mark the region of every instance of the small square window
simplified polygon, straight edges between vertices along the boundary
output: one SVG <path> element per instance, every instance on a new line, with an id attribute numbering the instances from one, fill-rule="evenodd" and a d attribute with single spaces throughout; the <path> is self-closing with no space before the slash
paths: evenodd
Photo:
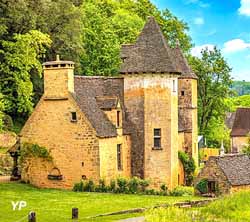
<path id="1" fill-rule="evenodd" d="M 181 91 L 181 96 L 184 96 L 185 95 L 185 91 Z"/>
<path id="2" fill-rule="evenodd" d="M 77 120 L 77 116 L 76 112 L 71 112 L 71 120 L 72 122 L 76 122 Z"/>

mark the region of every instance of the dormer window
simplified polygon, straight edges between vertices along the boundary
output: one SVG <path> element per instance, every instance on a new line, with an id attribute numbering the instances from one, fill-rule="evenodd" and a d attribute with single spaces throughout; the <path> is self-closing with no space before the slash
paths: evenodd
<path id="1" fill-rule="evenodd" d="M 77 116 L 76 112 L 71 112 L 71 122 L 76 122 L 77 120 Z"/>

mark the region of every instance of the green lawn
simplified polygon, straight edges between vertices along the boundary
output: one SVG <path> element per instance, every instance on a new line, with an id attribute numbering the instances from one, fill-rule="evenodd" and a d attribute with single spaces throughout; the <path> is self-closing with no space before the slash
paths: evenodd
<path id="1" fill-rule="evenodd" d="M 37 214 L 37 222 L 62 222 L 71 221 L 71 209 L 75 207 L 79 208 L 80 221 L 112 221 L 116 219 L 124 218 L 137 215 L 125 215 L 113 217 L 105 217 L 93 220 L 94 219 L 86 219 L 86 217 L 94 216 L 94 215 L 128 209 L 142 207 L 148 207 L 166 203 L 170 204 L 186 200 L 199 199 L 196 197 L 171 197 L 157 196 L 135 195 L 108 194 L 94 193 L 77 193 L 70 191 L 65 191 L 49 189 L 38 189 L 26 184 L 10 183 L 0 183 L 0 222 L 15 222 L 26 216 L 31 211 L 35 211 Z M 19 211 L 13 211 L 11 201 L 20 201 L 22 200 L 27 202 L 27 207 Z M 27 221 L 26 219 L 21 221 Z"/>
<path id="2" fill-rule="evenodd" d="M 243 192 L 236 193 L 230 196 L 227 196 L 223 198 L 213 202 L 206 206 L 201 208 L 185 209 L 171 208 L 165 209 L 161 209 L 153 210 L 146 212 L 147 221 L 162 222 L 162 221 L 181 222 L 250 222 L 250 191 L 241 191 Z"/>

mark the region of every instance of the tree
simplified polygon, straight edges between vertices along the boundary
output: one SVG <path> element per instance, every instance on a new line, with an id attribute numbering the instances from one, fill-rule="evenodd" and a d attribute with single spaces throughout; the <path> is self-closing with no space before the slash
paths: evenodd
<path id="1" fill-rule="evenodd" d="M 51 43 L 49 36 L 42 33 L 38 31 L 31 31 L 25 34 L 17 34 L 13 37 L 13 41 L 1 41 L 2 48 L 0 51 L 0 57 L 2 58 L 2 62 L 0 65 L 0 73 L 1 77 L 0 82 L 0 92 L 3 96 L 3 101 L 5 109 L 4 108 L 5 112 L 14 116 L 18 114 L 22 114 L 24 116 L 32 111 L 33 107 L 33 87 L 30 74 L 32 70 L 35 70 L 37 74 L 41 77 L 42 68 L 41 64 L 39 60 Z"/>
<path id="2" fill-rule="evenodd" d="M 224 100 L 229 96 L 230 92 L 230 87 L 232 83 L 232 79 L 230 73 L 231 69 L 222 55 L 220 51 L 215 47 L 213 51 L 206 49 L 202 51 L 202 58 L 193 57 L 189 57 L 189 61 L 192 68 L 198 77 L 198 113 L 199 131 L 203 134 L 207 134 L 209 124 L 213 118 L 217 119 L 224 118 L 226 107 Z"/>
<path id="3" fill-rule="evenodd" d="M 3 96 L 0 92 L 0 133 L 3 128 L 3 124 L 4 110 L 4 105 Z"/>
<path id="4" fill-rule="evenodd" d="M 242 153 L 247 155 L 250 156 L 250 135 L 248 135 L 248 140 L 247 144 L 243 147 L 242 152 Z"/>
<path id="5" fill-rule="evenodd" d="M 103 4 L 98 5 L 90 1 L 83 4 L 84 16 L 83 20 L 84 22 L 83 36 L 83 40 L 85 52 L 81 57 L 81 62 L 83 73 L 86 75 L 115 75 L 118 71 L 120 64 L 119 52 L 120 48 L 119 42 L 110 22 L 110 18 L 107 17 L 107 13 L 109 14 L 112 9 L 111 5 L 106 5 L 105 10 Z"/>

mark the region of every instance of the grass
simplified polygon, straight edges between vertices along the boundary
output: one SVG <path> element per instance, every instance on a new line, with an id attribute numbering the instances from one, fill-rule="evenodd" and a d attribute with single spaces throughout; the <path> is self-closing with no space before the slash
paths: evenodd
<path id="1" fill-rule="evenodd" d="M 35 211 L 37 215 L 37 222 L 62 222 L 70 221 L 71 213 L 71 209 L 75 207 L 79 208 L 79 215 L 80 219 L 79 222 L 84 221 L 99 221 L 106 222 L 128 217 L 138 216 L 138 214 L 124 215 L 120 216 L 104 217 L 95 220 L 86 218 L 95 215 L 134 208 L 147 207 L 151 207 L 160 204 L 170 204 L 187 200 L 201 199 L 197 197 L 181 197 L 159 196 L 133 195 L 98 193 L 76 193 L 71 191 L 67 191 L 48 189 L 41 189 L 35 188 L 29 185 L 17 183 L 0 183 L 0 222 L 14 222 L 18 221 L 22 218 L 25 220 L 26 215 L 31 211 Z M 13 211 L 11 201 L 20 201 L 22 200 L 27 202 L 27 207 L 19 211 Z"/>
<path id="2" fill-rule="evenodd" d="M 174 208 L 162 209 L 154 210 L 147 212 L 147 221 L 162 222 L 168 221 L 175 222 L 235 222 L 250 222 L 250 209 L 249 211 L 250 203 L 250 191 L 241 191 L 243 192 L 236 193 L 230 196 L 225 197 L 212 203 L 205 207 L 193 209 L 182 209 Z"/>

